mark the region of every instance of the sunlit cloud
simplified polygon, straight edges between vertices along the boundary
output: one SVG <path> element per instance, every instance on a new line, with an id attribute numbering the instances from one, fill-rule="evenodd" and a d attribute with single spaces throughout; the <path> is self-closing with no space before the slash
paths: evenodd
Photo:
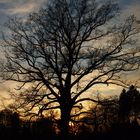
<path id="1" fill-rule="evenodd" d="M 15 15 L 20 14 L 18 15 L 27 14 L 31 12 L 36 8 L 37 8 L 37 5 L 35 3 L 31 3 L 29 4 L 17 5 L 13 8 L 7 10 L 7 13 L 10 15 Z"/>
<path id="2" fill-rule="evenodd" d="M 3 13 L 4 11 L 7 15 L 11 16 L 9 15 L 24 15 L 32 12 L 36 10 L 37 11 L 41 6 L 44 1 L 44 0 L 37 1 L 35 0 L 28 0 L 30 1 L 25 0 L 21 1 L 17 0 L 16 2 L 16 0 L 14 1 L 10 0 L 12 1 L 9 0 L 9 3 L 8 1 L 6 2 L 0 2 L 0 5 L 3 5 L 1 6 L 3 10 Z"/>

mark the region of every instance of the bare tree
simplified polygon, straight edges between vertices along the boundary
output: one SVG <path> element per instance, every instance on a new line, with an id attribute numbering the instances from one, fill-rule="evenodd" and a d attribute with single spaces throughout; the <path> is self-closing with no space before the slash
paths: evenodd
<path id="1" fill-rule="evenodd" d="M 46 8 L 43 8 L 38 12 L 30 14 L 26 20 L 17 18 L 11 19 L 7 25 L 10 33 L 9 38 L 4 37 L 5 42 L 4 44 L 6 61 L 1 67 L 3 71 L 2 75 L 3 79 L 15 81 L 22 84 L 18 87 L 20 99 L 22 106 L 26 106 L 25 112 L 28 113 L 35 108 L 40 116 L 45 110 L 54 109 L 60 109 L 61 127 L 61 132 L 64 136 L 67 135 L 69 123 L 71 116 L 71 112 L 73 108 L 82 108 L 81 103 L 85 101 L 91 101 L 96 102 L 96 100 L 81 95 L 86 94 L 86 91 L 90 89 L 95 85 L 100 84 L 113 84 L 125 86 L 125 83 L 120 79 L 121 72 L 126 72 L 135 70 L 139 68 L 139 62 L 140 58 L 139 54 L 139 50 L 135 45 L 135 41 L 133 37 L 139 32 L 135 17 L 133 16 L 128 17 L 122 24 L 115 25 L 115 16 L 118 12 L 118 5 L 111 1 L 99 3 L 94 0 L 52 0 L 47 3 Z"/>

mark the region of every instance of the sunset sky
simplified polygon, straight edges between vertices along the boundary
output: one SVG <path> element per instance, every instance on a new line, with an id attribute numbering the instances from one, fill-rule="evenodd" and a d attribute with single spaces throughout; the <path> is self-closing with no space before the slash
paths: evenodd
<path id="1" fill-rule="evenodd" d="M 0 0 L 0 31 L 5 31 L 3 24 L 7 21 L 8 17 L 21 16 L 23 17 L 23 19 L 30 13 L 34 11 L 36 11 L 41 7 L 42 7 L 47 0 Z M 135 14 L 135 15 L 139 21 L 140 19 L 140 0 L 118 0 L 117 2 L 119 3 L 121 10 L 124 16 L 126 15 L 126 16 L 131 14 Z M 122 88 L 115 86 L 111 86 L 107 88 L 103 87 L 105 86 L 101 87 L 99 85 L 99 87 L 95 89 L 95 93 L 97 91 L 103 93 L 109 93 L 107 94 L 113 93 L 117 93 L 118 95 L 122 89 Z M 0 86 L 0 95 L 5 95 L 7 91 L 4 89 L 7 89 L 7 87 L 13 87 L 15 84 L 11 82 L 9 82 L 8 85 L 2 84 Z M 128 78 L 133 77 L 133 79 L 138 78 L 140 78 L 140 69 L 138 72 L 132 73 L 132 74 L 128 76 Z M 0 35 L 0 42 L 1 40 L 1 33 Z"/>

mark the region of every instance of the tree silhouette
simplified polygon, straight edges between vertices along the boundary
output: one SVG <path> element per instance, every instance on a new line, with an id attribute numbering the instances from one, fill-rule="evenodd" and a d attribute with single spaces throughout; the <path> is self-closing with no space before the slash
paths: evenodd
<path id="1" fill-rule="evenodd" d="M 11 127 L 13 123 L 12 122 L 12 118 L 14 117 L 14 113 L 10 110 L 6 108 L 6 109 L 1 110 L 0 113 L 0 124 L 3 126 L 7 127 Z"/>
<path id="2" fill-rule="evenodd" d="M 118 107 L 119 109 L 118 99 L 115 97 L 109 97 L 111 98 L 104 99 L 100 99 L 100 103 L 99 104 L 95 104 L 89 109 L 88 114 L 87 114 L 81 118 L 82 122 L 85 123 L 91 127 L 94 134 L 103 133 L 101 132 L 107 131 L 111 128 L 112 124 L 118 123 Z M 88 129 L 90 130 L 89 127 Z"/>
<path id="3" fill-rule="evenodd" d="M 0 135 L 1 139 L 7 138 L 8 139 L 14 138 L 14 137 L 19 135 L 20 127 L 21 129 L 20 119 L 18 113 L 14 112 L 11 110 L 7 108 L 4 109 L 0 111 Z"/>
<path id="4" fill-rule="evenodd" d="M 119 110 L 119 114 L 123 122 L 130 122 L 130 116 L 132 120 L 132 116 L 134 120 L 137 120 L 138 117 L 140 112 L 140 93 L 136 88 L 135 86 L 131 85 L 129 88 L 129 89 L 127 92 L 124 88 L 123 90 L 121 94 L 120 93 L 119 105 L 120 109 Z"/>
<path id="5" fill-rule="evenodd" d="M 96 102 L 96 100 L 81 95 L 85 94 L 87 90 L 91 89 L 94 85 L 101 84 L 111 84 L 124 85 L 123 81 L 119 78 L 122 71 L 131 71 L 136 70 L 139 66 L 139 50 L 135 47 L 128 47 L 135 45 L 135 41 L 133 37 L 138 33 L 136 21 L 135 17 L 133 16 L 128 17 L 122 24 L 114 25 L 115 16 L 118 12 L 118 5 L 111 1 L 99 3 L 93 0 L 49 0 L 45 8 L 43 8 L 38 12 L 30 14 L 26 20 L 15 18 L 11 19 L 7 25 L 10 32 L 9 38 L 4 37 L 5 59 L 6 57 L 5 63 L 2 63 L 1 69 L 3 70 L 2 76 L 4 80 L 11 80 L 20 83 L 18 87 L 19 96 L 18 101 L 22 107 L 24 106 L 25 113 L 29 113 L 31 115 L 35 115 L 32 110 L 38 110 L 37 115 L 41 116 L 46 111 L 50 109 L 60 109 L 61 127 L 61 132 L 64 137 L 68 135 L 69 122 L 72 116 L 71 112 L 73 108 L 77 108 L 81 109 L 82 102 L 87 101 L 91 101 Z"/>

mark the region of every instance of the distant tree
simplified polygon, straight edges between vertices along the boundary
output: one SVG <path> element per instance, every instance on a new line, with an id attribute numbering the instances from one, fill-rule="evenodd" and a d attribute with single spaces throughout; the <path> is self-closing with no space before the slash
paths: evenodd
<path id="1" fill-rule="evenodd" d="M 118 98 L 114 97 L 110 97 L 110 98 L 100 100 L 100 104 L 96 104 L 92 106 L 88 112 L 88 114 L 87 114 L 82 118 L 80 119 L 84 122 L 82 123 L 86 123 L 91 129 L 92 127 L 92 130 L 94 134 L 99 133 L 104 131 L 108 131 L 111 127 L 113 123 L 114 124 L 118 122 L 118 111 L 119 109 Z"/>
<path id="2" fill-rule="evenodd" d="M 11 117 L 13 113 L 12 111 L 7 109 L 4 109 L 0 111 L 0 122 L 1 126 L 5 126 L 6 127 L 11 126 Z"/>
<path id="3" fill-rule="evenodd" d="M 39 118 L 41 119 L 37 119 L 37 120 L 33 122 L 31 130 L 32 130 L 33 135 L 39 137 L 40 139 L 44 138 L 53 139 L 51 138 L 55 137 L 55 129 L 53 121 L 48 118 Z"/>
<path id="4" fill-rule="evenodd" d="M 97 101 L 82 95 L 87 94 L 86 91 L 98 84 L 109 84 L 124 85 L 124 82 L 120 78 L 121 71 L 122 72 L 132 71 L 138 69 L 139 65 L 139 51 L 137 47 L 136 49 L 134 36 L 139 32 L 135 17 L 133 16 L 128 17 L 124 22 L 115 26 L 115 16 L 118 12 L 118 4 L 111 1 L 99 2 L 99 3 L 94 0 L 49 0 L 45 8 L 43 8 L 38 12 L 30 14 L 26 20 L 15 18 L 11 19 L 7 25 L 10 33 L 9 38 L 4 37 L 5 59 L 1 66 L 1 72 L 4 80 L 11 80 L 20 83 L 20 86 L 18 87 L 19 97 L 16 101 L 20 102 L 22 107 L 24 106 L 25 112 L 34 115 L 31 111 L 35 109 L 38 110 L 37 115 L 42 115 L 44 111 L 51 109 L 60 109 L 61 127 L 61 132 L 64 137 L 68 135 L 69 122 L 71 118 L 71 112 L 73 108 L 81 108 L 82 101 L 91 101 L 95 102 Z"/>
<path id="5" fill-rule="evenodd" d="M 3 126 L 15 129 L 19 128 L 20 124 L 20 121 L 19 114 L 8 109 L 4 109 L 0 111 L 0 125 Z"/>
<path id="6" fill-rule="evenodd" d="M 20 118 L 18 113 L 16 112 L 14 112 L 11 117 L 11 125 L 14 130 L 18 131 L 20 128 Z"/>
<path id="7" fill-rule="evenodd" d="M 132 118 L 133 116 L 133 119 L 137 119 L 140 114 L 140 93 L 136 88 L 135 86 L 131 85 L 129 88 L 129 89 L 127 92 L 124 88 L 121 94 L 120 93 L 119 104 L 120 109 L 119 110 L 119 114 L 122 119 L 123 122 L 129 122 L 130 120 L 130 116 L 132 120 Z"/>

